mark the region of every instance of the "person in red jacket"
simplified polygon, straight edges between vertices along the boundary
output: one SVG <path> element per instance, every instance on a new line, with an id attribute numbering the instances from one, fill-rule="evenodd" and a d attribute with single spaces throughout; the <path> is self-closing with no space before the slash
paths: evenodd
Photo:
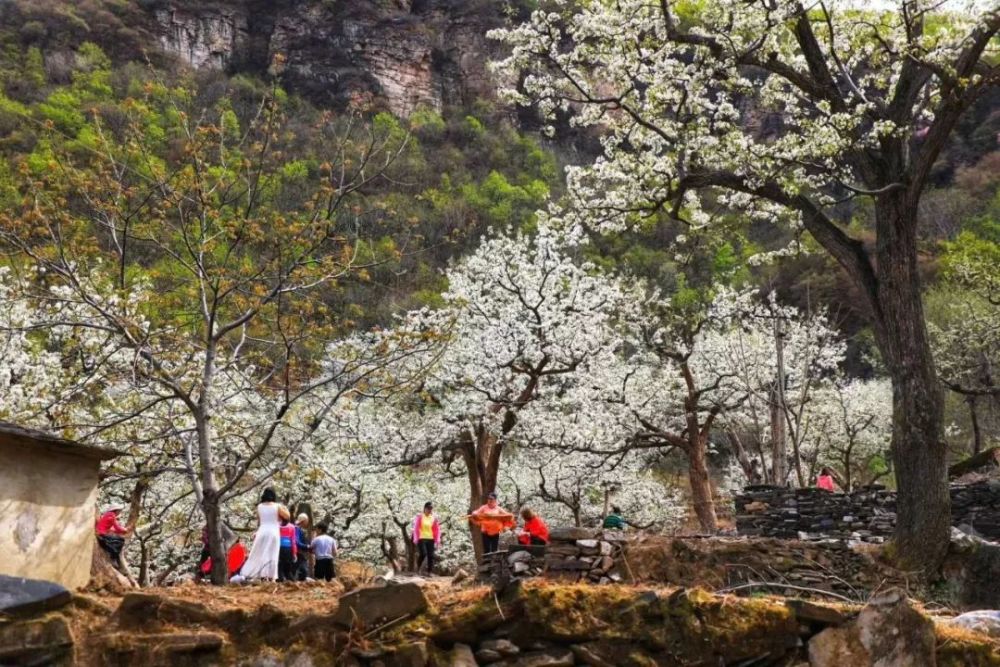
<path id="1" fill-rule="evenodd" d="M 124 546 L 124 536 L 131 532 L 119 523 L 118 518 L 125 505 L 115 503 L 107 507 L 96 522 L 95 527 L 97 543 L 108 555 L 114 567 L 121 570 L 121 553 Z"/>
<path id="2" fill-rule="evenodd" d="M 523 527 L 518 536 L 519 543 L 526 545 L 546 545 L 549 541 L 549 530 L 544 521 L 529 508 L 524 508 L 521 513 L 524 523 Z"/>
<path id="3" fill-rule="evenodd" d="M 120 525 L 118 518 L 124 506 L 120 504 L 112 504 L 106 508 L 97 521 L 95 527 L 97 535 L 101 536 L 114 535 L 124 535 L 128 533 L 128 529 Z"/>

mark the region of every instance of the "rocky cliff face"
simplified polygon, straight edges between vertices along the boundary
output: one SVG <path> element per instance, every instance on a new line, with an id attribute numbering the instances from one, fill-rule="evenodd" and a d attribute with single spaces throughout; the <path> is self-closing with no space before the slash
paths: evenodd
<path id="1" fill-rule="evenodd" d="M 407 115 L 421 104 L 439 110 L 447 105 L 465 104 L 490 93 L 493 87 L 485 66 L 497 47 L 485 38 L 485 32 L 503 21 L 500 7 L 505 3 L 449 0 L 304 0 L 278 3 L 253 0 L 236 0 L 207 3 L 188 0 L 158 2 L 149 7 L 153 31 L 163 49 L 195 67 L 241 71 L 275 71 L 289 87 L 321 103 L 342 104 L 353 96 L 371 94 L 398 115 Z"/>

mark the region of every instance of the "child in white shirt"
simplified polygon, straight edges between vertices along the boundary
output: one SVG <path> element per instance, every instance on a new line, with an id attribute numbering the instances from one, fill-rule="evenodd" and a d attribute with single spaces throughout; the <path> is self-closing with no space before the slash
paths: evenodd
<path id="1" fill-rule="evenodd" d="M 333 537 L 327 534 L 328 526 L 324 523 L 320 523 L 317 527 L 318 534 L 311 542 L 311 549 L 315 559 L 314 572 L 314 578 L 329 581 L 335 576 L 334 558 L 338 550 L 337 542 Z"/>

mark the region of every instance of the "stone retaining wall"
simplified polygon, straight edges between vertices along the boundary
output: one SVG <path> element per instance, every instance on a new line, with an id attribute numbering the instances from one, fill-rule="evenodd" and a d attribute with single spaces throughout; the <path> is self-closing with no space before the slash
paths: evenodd
<path id="1" fill-rule="evenodd" d="M 515 578 L 541 577 L 566 582 L 580 582 L 585 581 L 602 584 L 619 582 L 623 579 L 618 566 L 628 538 L 623 531 L 567 527 L 550 530 L 550 543 L 544 547 L 524 547 L 515 543 L 508 543 L 502 547 L 508 552 L 506 556 L 511 572 Z M 484 565 L 481 569 L 481 574 L 488 574 L 490 566 Z"/>
<path id="2" fill-rule="evenodd" d="M 737 530 L 740 534 L 805 539 L 829 537 L 879 543 L 892 534 L 896 518 L 896 493 L 879 486 L 863 488 L 850 493 L 831 493 L 815 488 L 796 489 L 768 486 L 752 486 L 745 489 L 743 494 L 735 497 Z M 951 486 L 952 512 L 952 525 L 990 540 L 1000 540 L 1000 480 L 988 480 L 969 484 L 955 484 Z"/>

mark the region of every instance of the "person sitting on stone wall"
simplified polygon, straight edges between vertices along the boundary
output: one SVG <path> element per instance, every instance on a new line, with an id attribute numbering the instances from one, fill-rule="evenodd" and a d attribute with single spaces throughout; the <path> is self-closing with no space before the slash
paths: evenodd
<path id="1" fill-rule="evenodd" d="M 130 530 L 119 523 L 118 519 L 122 510 L 124 509 L 124 505 L 116 503 L 108 506 L 97 520 L 95 528 L 98 544 L 109 556 L 113 564 L 117 569 L 121 570 L 121 553 L 124 546 L 124 536 L 129 534 Z"/>
<path id="2" fill-rule="evenodd" d="M 830 492 L 835 492 L 835 484 L 832 472 L 829 467 L 823 467 L 817 477 L 816 484 L 817 488 Z"/>
<path id="3" fill-rule="evenodd" d="M 549 541 L 549 530 L 544 521 L 529 508 L 523 508 L 521 514 L 524 521 L 524 525 L 518 535 L 518 543 L 525 545 L 546 545 Z"/>
<path id="4" fill-rule="evenodd" d="M 612 506 L 612 512 L 603 519 L 602 529 L 624 530 L 627 524 L 627 523 L 623 517 L 621 509 L 617 506 Z"/>

